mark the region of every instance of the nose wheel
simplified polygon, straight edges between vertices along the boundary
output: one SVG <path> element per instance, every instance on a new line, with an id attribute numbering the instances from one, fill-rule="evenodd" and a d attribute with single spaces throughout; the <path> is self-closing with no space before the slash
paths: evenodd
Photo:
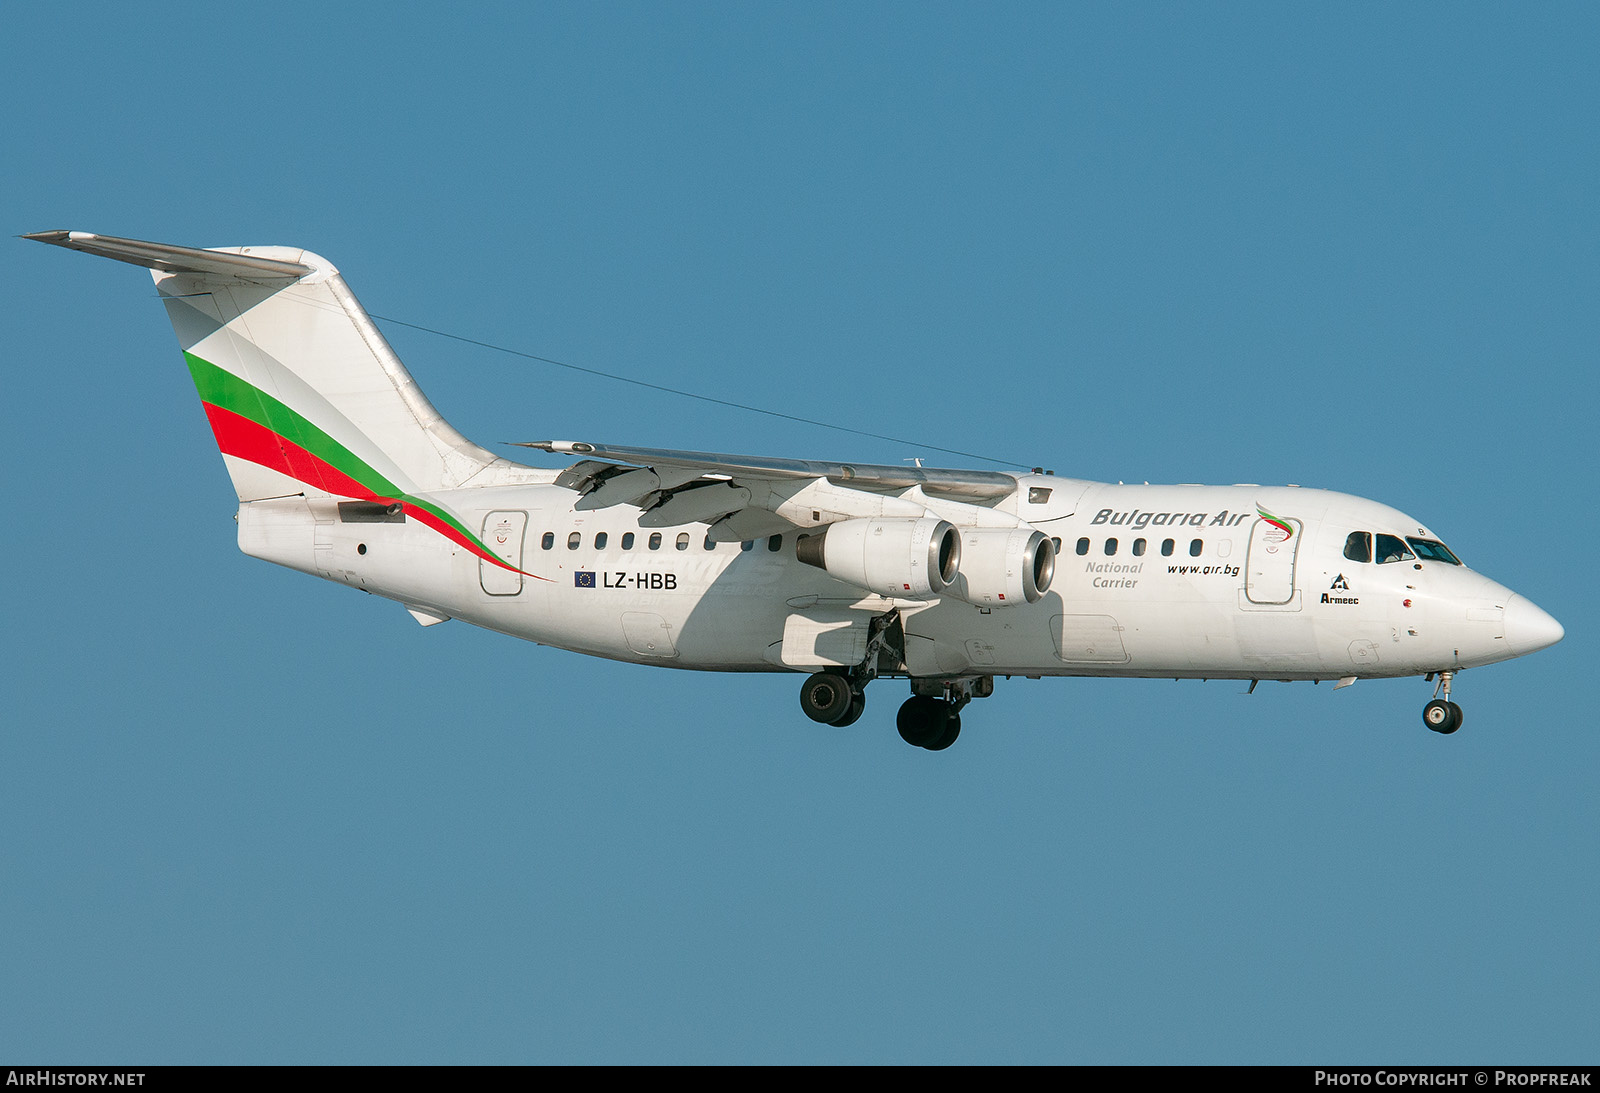
<path id="1" fill-rule="evenodd" d="M 1459 705 L 1453 702 L 1435 699 L 1426 705 L 1423 712 L 1423 718 L 1426 725 L 1431 729 L 1442 734 L 1450 734 L 1458 731 L 1463 719 L 1463 713 Z"/>
<path id="2" fill-rule="evenodd" d="M 1428 728 L 1436 732 L 1447 735 L 1455 732 L 1461 727 L 1464 717 L 1461 707 L 1449 699 L 1454 672 L 1448 670 L 1439 672 L 1434 699 L 1426 704 L 1423 713 L 1423 719 Z"/>

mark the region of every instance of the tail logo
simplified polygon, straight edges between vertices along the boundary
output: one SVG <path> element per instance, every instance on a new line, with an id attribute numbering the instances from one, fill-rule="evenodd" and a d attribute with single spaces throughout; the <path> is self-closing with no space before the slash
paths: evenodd
<path id="1" fill-rule="evenodd" d="M 403 491 L 376 469 L 293 409 L 259 388 L 192 353 L 184 354 L 219 447 L 224 454 L 261 465 L 332 495 L 358 500 L 401 504 L 402 511 L 483 560 L 501 568 L 543 581 L 551 579 L 522 571 L 499 557 L 444 508 Z"/>

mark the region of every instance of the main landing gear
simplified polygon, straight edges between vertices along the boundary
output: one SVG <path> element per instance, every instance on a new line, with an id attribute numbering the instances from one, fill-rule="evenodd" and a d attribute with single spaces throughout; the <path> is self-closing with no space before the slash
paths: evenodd
<path id="1" fill-rule="evenodd" d="M 831 672 L 818 672 L 807 678 L 801 689 L 800 700 L 802 709 L 809 718 L 820 723 L 841 726 L 853 724 L 861 715 L 865 707 L 864 685 L 855 686 L 843 675 Z"/>
<path id="2" fill-rule="evenodd" d="M 866 685 L 878 675 L 879 669 L 897 674 L 905 673 L 904 635 L 896 609 L 872 620 L 865 658 L 853 668 L 842 667 L 814 673 L 802 683 L 799 702 L 807 717 L 818 723 L 840 726 L 853 725 L 864 713 Z M 961 729 L 960 710 L 973 699 L 992 695 L 995 678 L 987 675 L 954 679 L 911 679 L 913 695 L 900 707 L 896 720 L 899 733 L 907 743 L 933 751 L 943 750 L 955 742 Z"/>
<path id="3" fill-rule="evenodd" d="M 909 744 L 932 751 L 943 750 L 951 745 L 959 735 L 961 724 L 959 708 L 955 703 L 928 696 L 914 695 L 901 706 L 897 716 L 897 728 L 901 737 Z"/>
<path id="4" fill-rule="evenodd" d="M 986 697 L 993 693 L 993 676 L 955 680 L 912 680 L 914 694 L 899 709 L 896 722 L 900 736 L 909 744 L 932 751 L 944 750 L 955 742 L 961 730 L 960 710 L 975 697 Z M 801 688 L 800 701 L 805 714 L 816 722 L 843 727 L 860 719 L 865 707 L 864 686 L 856 686 L 844 673 L 820 672 L 807 678 Z"/>
<path id="5" fill-rule="evenodd" d="M 1464 718 L 1461 707 L 1449 699 L 1454 671 L 1445 670 L 1439 672 L 1434 699 L 1425 705 L 1422 718 L 1427 727 L 1442 734 L 1452 734 L 1460 728 Z"/>
<path id="6" fill-rule="evenodd" d="M 882 661 L 889 671 L 903 666 L 904 636 L 897 609 L 871 620 L 865 655 L 861 663 L 854 667 L 818 672 L 808 677 L 801 687 L 800 700 L 802 709 L 811 720 L 824 724 L 847 726 L 858 720 L 865 709 L 865 687 L 878 673 Z"/>

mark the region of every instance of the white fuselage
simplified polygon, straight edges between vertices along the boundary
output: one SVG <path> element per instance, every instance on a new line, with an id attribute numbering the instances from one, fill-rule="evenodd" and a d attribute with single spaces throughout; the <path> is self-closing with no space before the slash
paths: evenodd
<path id="1" fill-rule="evenodd" d="M 1559 638 L 1559 625 L 1505 587 L 1461 565 L 1418 557 L 1364 561 L 1345 554 L 1351 532 L 1432 539 L 1431 533 L 1395 509 L 1349 495 L 1294 487 L 1110 485 L 1049 476 L 1024 476 L 1005 513 L 1059 541 L 1054 580 L 1040 601 L 986 609 L 955 599 L 890 599 L 846 584 L 796 559 L 797 531 L 749 542 L 709 543 L 705 524 L 649 529 L 630 504 L 577 512 L 575 491 L 553 485 L 501 486 L 431 494 L 521 574 L 494 567 L 416 521 L 342 522 L 335 502 L 295 498 L 245 503 L 240 509 L 240 544 L 244 552 L 403 602 L 424 622 L 453 618 L 536 642 L 620 660 L 699 670 L 808 671 L 860 661 L 870 619 L 898 607 L 905 633 L 905 673 L 912 676 L 1043 675 L 1311 679 L 1401 676 L 1476 666 L 1531 652 Z M 919 497 L 934 514 L 958 520 L 972 506 Z M 1043 483 L 1052 500 L 1030 507 L 1029 486 Z M 1290 526 L 1291 536 L 1258 515 L 1258 506 Z"/>
<path id="2" fill-rule="evenodd" d="M 863 716 L 866 686 L 878 675 L 910 677 L 911 693 L 894 718 L 907 743 L 939 752 L 960 735 L 960 710 L 1004 675 L 1131 676 L 1311 680 L 1438 674 L 1437 696 L 1423 708 L 1428 728 L 1449 735 L 1463 723 L 1450 689 L 1456 670 L 1528 654 L 1562 639 L 1561 624 L 1524 598 L 1467 568 L 1430 532 L 1404 513 L 1358 497 L 1296 488 L 1112 485 L 1044 474 L 856 464 L 542 439 L 520 445 L 565 461 L 559 471 L 523 465 L 478 446 L 450 426 L 424 395 L 334 266 L 316 253 L 293 247 L 195 248 L 75 231 L 42 231 L 28 239 L 150 268 L 239 502 L 239 544 L 246 553 L 399 601 L 424 626 L 454 618 L 532 641 L 613 659 L 704 671 L 803 671 L 799 705 L 811 721 L 843 727 Z"/>

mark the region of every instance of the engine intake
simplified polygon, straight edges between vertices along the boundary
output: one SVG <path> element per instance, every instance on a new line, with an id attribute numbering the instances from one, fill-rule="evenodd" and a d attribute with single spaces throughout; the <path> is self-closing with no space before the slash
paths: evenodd
<path id="1" fill-rule="evenodd" d="M 960 573 L 951 590 L 951 594 L 970 603 L 985 607 L 1001 607 L 1038 602 L 1048 590 L 1053 579 L 1056 555 L 1052 541 L 1041 532 L 1027 527 L 1017 528 L 976 528 L 963 530 Z"/>
<path id="2" fill-rule="evenodd" d="M 948 522 L 931 516 L 919 519 L 866 518 L 838 521 L 798 540 L 796 550 L 798 560 L 823 570 L 840 580 L 888 597 L 927 599 L 943 594 L 957 579 L 962 561 L 962 535 Z"/>

